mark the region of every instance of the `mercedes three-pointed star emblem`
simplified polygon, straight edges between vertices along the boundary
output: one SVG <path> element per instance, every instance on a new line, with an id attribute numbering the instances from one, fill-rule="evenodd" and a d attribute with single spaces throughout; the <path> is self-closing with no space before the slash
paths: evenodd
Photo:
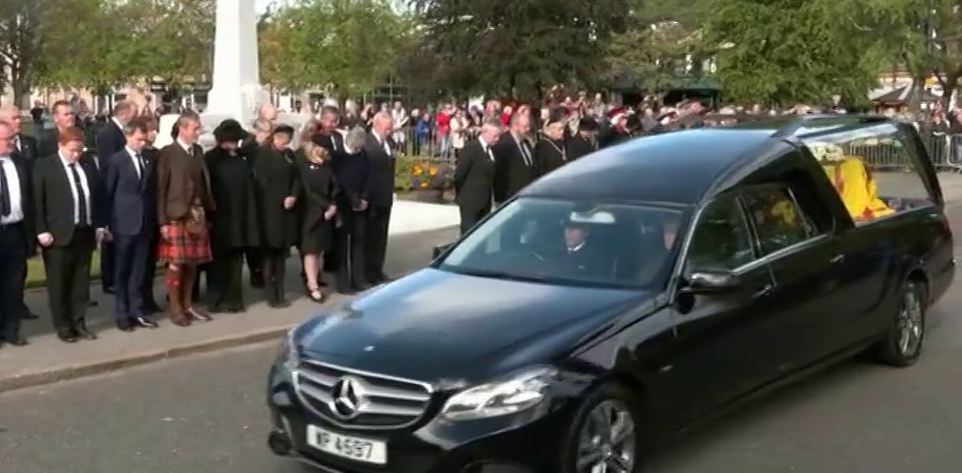
<path id="1" fill-rule="evenodd" d="M 331 390 L 331 400 L 329 403 L 329 407 L 333 414 L 345 420 L 349 420 L 357 416 L 366 400 L 366 396 L 363 389 L 363 383 L 358 379 L 350 376 L 346 376 L 339 379 L 333 386 Z"/>

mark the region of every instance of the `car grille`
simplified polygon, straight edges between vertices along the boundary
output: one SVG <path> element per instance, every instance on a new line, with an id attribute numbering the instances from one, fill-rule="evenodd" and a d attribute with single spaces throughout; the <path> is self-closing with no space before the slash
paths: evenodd
<path id="1" fill-rule="evenodd" d="M 348 369 L 315 361 L 303 360 L 293 372 L 296 395 L 306 407 L 335 425 L 346 428 L 365 429 L 387 429 L 402 428 L 414 424 L 428 410 L 433 390 L 430 384 L 417 381 Z M 345 388 L 346 384 L 350 384 L 350 389 Z"/>

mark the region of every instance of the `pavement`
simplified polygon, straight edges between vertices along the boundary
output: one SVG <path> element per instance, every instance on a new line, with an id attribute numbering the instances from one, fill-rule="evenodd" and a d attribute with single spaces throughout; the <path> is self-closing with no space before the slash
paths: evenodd
<path id="1" fill-rule="evenodd" d="M 88 325 L 101 339 L 66 345 L 56 339 L 49 316 L 46 293 L 42 288 L 27 292 L 26 303 L 42 319 L 24 321 L 23 334 L 31 343 L 28 347 L 0 347 L 0 392 L 97 374 L 161 360 L 280 338 L 288 329 L 325 309 L 305 298 L 299 284 L 297 259 L 293 255 L 288 264 L 288 296 L 295 304 L 290 308 L 279 310 L 270 309 L 261 301 L 259 290 L 248 287 L 244 293 L 249 309 L 247 313 L 216 316 L 214 322 L 195 324 L 188 328 L 174 326 L 162 318 L 158 320 L 162 327 L 155 330 L 141 330 L 131 333 L 120 332 L 114 327 L 113 298 L 102 293 L 99 284 L 92 285 L 91 294 L 100 305 L 88 311 Z M 453 241 L 458 236 L 455 227 L 432 230 L 406 231 L 392 235 L 389 242 L 386 270 L 389 276 L 397 277 L 429 263 L 433 246 Z M 325 306 L 329 307 L 343 300 L 344 296 L 334 295 Z M 159 285 L 156 291 L 158 302 L 162 302 L 165 292 Z"/>

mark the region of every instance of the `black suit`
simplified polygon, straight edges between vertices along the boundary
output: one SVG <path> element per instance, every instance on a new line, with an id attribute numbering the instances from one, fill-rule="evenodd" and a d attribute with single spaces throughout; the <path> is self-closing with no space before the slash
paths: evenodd
<path id="1" fill-rule="evenodd" d="M 111 118 L 101 128 L 97 135 L 96 148 L 96 156 L 98 168 L 106 167 L 112 156 L 125 149 L 126 141 L 122 128 Z M 115 259 L 116 253 L 111 242 L 102 242 L 100 252 L 100 270 L 103 290 L 107 292 L 112 292 L 115 285 Z"/>
<path id="2" fill-rule="evenodd" d="M 494 199 L 497 204 L 504 203 L 529 184 L 536 178 L 536 172 L 533 152 L 525 139 L 516 139 L 511 133 L 505 133 L 492 148 L 495 158 Z"/>
<path id="3" fill-rule="evenodd" d="M 53 244 L 42 249 L 51 314 L 57 333 L 62 337 L 72 337 L 87 330 L 85 319 L 89 294 L 91 256 L 96 245 L 95 228 L 105 228 L 105 221 L 102 210 L 102 187 L 97 184 L 98 174 L 91 161 L 81 159 L 74 168 L 65 167 L 59 154 L 37 160 L 33 170 L 33 187 L 36 234 L 50 233 L 53 238 Z M 74 198 L 75 180 L 72 170 L 76 170 L 77 177 L 86 179 L 86 189 L 80 188 L 88 197 L 85 203 L 87 222 L 78 221 L 75 216 L 79 211 L 81 203 Z"/>
<path id="4" fill-rule="evenodd" d="M 143 315 L 142 288 L 151 249 L 150 243 L 156 222 L 156 203 L 153 197 L 156 188 L 148 186 L 152 169 L 140 155 L 136 160 L 125 148 L 113 155 L 102 159 L 107 216 L 110 231 L 115 243 L 109 247 L 104 246 L 103 257 L 109 252 L 114 255 L 114 276 L 116 295 L 115 313 L 117 324 L 124 326 Z"/>
<path id="5" fill-rule="evenodd" d="M 28 182 L 30 181 L 29 174 L 35 160 L 39 158 L 39 145 L 37 140 L 33 137 L 28 135 L 18 134 L 17 137 L 15 154 L 21 158 L 28 174 L 26 178 Z M 29 315 L 33 312 L 28 308 L 24 302 L 22 305 L 22 310 L 24 314 Z M 28 275 L 26 265 L 26 261 L 24 261 L 23 279 L 25 285 Z M 30 232 L 31 237 L 29 239 L 31 243 L 36 243 Z M 33 217 L 32 211 L 29 217 L 31 221 Z M 31 258 L 36 251 L 31 252 Z"/>
<path id="6" fill-rule="evenodd" d="M 0 340 L 13 341 L 20 339 L 20 323 L 23 316 L 27 314 L 24 310 L 24 285 L 27 266 L 26 261 L 35 253 L 34 234 L 32 222 L 33 216 L 30 174 L 28 163 L 19 155 L 15 154 L 7 158 L 0 158 L 0 166 L 3 170 L 4 181 L 0 183 L 0 199 L 4 199 L 3 190 L 9 191 L 10 214 L 5 216 L 0 212 Z M 14 193 L 13 184 L 19 184 L 20 193 Z M 14 210 L 19 207 L 19 215 L 14 215 Z"/>
<path id="7" fill-rule="evenodd" d="M 585 139 L 580 133 L 574 136 L 571 136 L 566 139 L 566 147 L 569 161 L 575 160 L 597 151 L 598 147 L 596 141 L 592 139 Z"/>
<path id="8" fill-rule="evenodd" d="M 41 131 L 38 142 L 38 151 L 37 158 L 43 158 L 57 154 L 59 148 L 58 144 L 59 130 L 55 127 L 49 129 L 45 129 Z"/>
<path id="9" fill-rule="evenodd" d="M 384 266 L 386 257 L 390 217 L 393 204 L 395 165 L 395 159 L 391 151 L 393 147 L 390 138 L 380 141 L 373 132 L 369 132 L 363 149 L 368 159 L 369 174 L 368 179 L 368 202 L 366 234 L 366 269 L 365 276 L 371 282 L 377 283 L 385 279 Z"/>
<path id="10" fill-rule="evenodd" d="M 367 251 L 365 235 L 367 222 L 366 211 L 358 210 L 362 200 L 369 200 L 368 188 L 370 169 L 366 153 L 361 150 L 354 154 L 339 151 L 333 155 L 333 164 L 335 176 L 340 191 L 337 197 L 338 216 L 342 224 L 335 230 L 335 243 L 334 247 L 338 248 L 337 281 L 338 289 L 344 292 L 350 292 L 355 289 L 363 288 L 367 285 L 365 255 Z"/>
<path id="11" fill-rule="evenodd" d="M 494 155 L 492 151 L 478 139 L 467 143 L 457 158 L 455 170 L 454 185 L 456 193 L 456 199 L 460 212 L 460 228 L 462 236 L 490 212 L 492 205 L 495 170 Z"/>
<path id="12" fill-rule="evenodd" d="M 154 297 L 154 283 L 157 270 L 157 247 L 159 243 L 160 234 L 158 225 L 156 221 L 156 210 L 154 210 L 154 221 L 152 225 L 148 230 L 150 235 L 148 257 L 145 267 L 144 277 L 142 278 L 141 299 L 144 305 L 140 308 L 142 313 L 154 312 L 159 310 Z M 148 174 L 147 188 L 153 190 L 152 198 L 156 197 L 157 180 L 155 171 L 159 150 L 152 147 L 148 147 L 143 150 L 142 155 L 146 166 L 151 170 Z"/>

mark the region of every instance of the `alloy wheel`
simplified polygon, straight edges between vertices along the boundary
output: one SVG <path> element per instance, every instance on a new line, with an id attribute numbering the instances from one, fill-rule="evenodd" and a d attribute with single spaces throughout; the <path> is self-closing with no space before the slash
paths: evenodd
<path id="1" fill-rule="evenodd" d="M 898 331 L 899 335 L 898 348 L 901 355 L 906 356 L 913 356 L 920 348 L 924 332 L 924 322 L 922 305 L 917 291 L 907 291 L 903 296 L 898 319 Z"/>
<path id="2" fill-rule="evenodd" d="M 579 473 L 632 473 L 634 469 L 637 437 L 631 413 L 625 404 L 616 400 L 609 399 L 598 404 L 586 417 L 578 438 L 575 470 Z"/>

